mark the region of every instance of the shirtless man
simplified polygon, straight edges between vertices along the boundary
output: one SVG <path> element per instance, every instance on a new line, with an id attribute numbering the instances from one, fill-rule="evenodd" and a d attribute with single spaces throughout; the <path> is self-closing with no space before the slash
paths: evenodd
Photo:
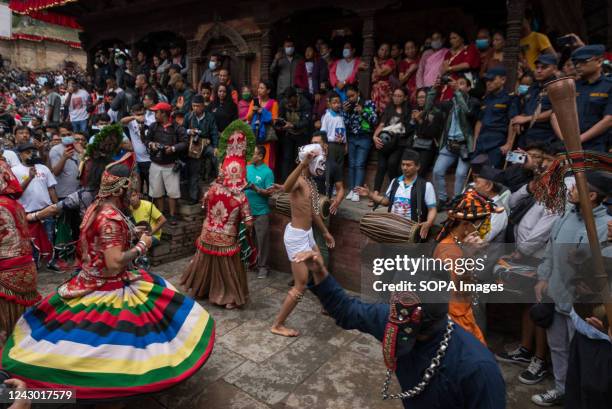
<path id="1" fill-rule="evenodd" d="M 302 298 L 307 284 L 308 276 L 308 268 L 304 262 L 295 262 L 294 259 L 297 254 L 306 251 L 319 251 L 314 238 L 312 227 L 313 222 L 323 233 L 324 238 L 328 247 L 333 248 L 335 244 L 334 239 L 323 222 L 318 210 L 319 195 L 314 181 L 311 177 L 323 174 L 325 169 L 325 156 L 320 145 L 314 144 L 301 147 L 299 157 L 301 162 L 285 181 L 284 185 L 275 185 L 276 189 L 290 193 L 291 221 L 286 227 L 284 235 L 284 242 L 291 265 L 294 285 L 290 290 L 270 331 L 275 334 L 290 337 L 299 336 L 298 330 L 288 328 L 284 325 L 287 318 Z"/>

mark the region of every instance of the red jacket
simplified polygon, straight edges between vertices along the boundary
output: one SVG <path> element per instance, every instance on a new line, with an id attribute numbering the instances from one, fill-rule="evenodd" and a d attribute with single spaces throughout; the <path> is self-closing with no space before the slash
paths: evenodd
<path id="1" fill-rule="evenodd" d="M 303 91 L 309 92 L 308 77 L 306 68 L 305 64 L 306 60 L 300 60 L 296 66 L 294 76 L 294 86 L 298 89 L 305 90 Z"/>

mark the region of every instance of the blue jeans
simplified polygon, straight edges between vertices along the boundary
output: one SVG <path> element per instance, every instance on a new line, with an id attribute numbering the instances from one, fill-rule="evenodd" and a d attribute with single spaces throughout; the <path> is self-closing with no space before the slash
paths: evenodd
<path id="1" fill-rule="evenodd" d="M 440 151 L 434 166 L 433 173 L 433 180 L 436 193 L 440 202 L 445 201 L 448 199 L 445 180 L 446 171 L 456 162 L 458 162 L 455 174 L 455 178 L 453 196 L 461 193 L 470 167 L 469 162 L 463 160 L 456 154 L 451 153 L 445 145 Z"/>
<path id="2" fill-rule="evenodd" d="M 79 121 L 73 121 L 71 122 L 72 126 L 74 132 L 86 132 L 87 130 L 87 120 L 83 120 Z"/>
<path id="3" fill-rule="evenodd" d="M 357 135 L 350 135 L 348 139 L 348 155 L 349 167 L 348 186 L 350 191 L 357 186 L 363 186 L 365 178 L 365 168 L 369 152 L 373 142 L 370 134 L 366 133 L 360 133 Z"/>
<path id="4" fill-rule="evenodd" d="M 51 245 L 54 245 L 55 229 L 55 227 L 56 221 L 54 217 L 50 217 L 42 220 L 41 221 Z"/>

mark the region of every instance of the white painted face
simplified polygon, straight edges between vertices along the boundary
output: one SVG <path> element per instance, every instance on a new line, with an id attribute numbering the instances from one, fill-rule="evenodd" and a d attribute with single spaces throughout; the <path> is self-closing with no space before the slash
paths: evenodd
<path id="1" fill-rule="evenodd" d="M 311 175 L 316 176 L 321 176 L 324 174 L 326 165 L 326 157 L 324 153 L 323 148 L 318 144 L 311 144 L 300 147 L 298 157 L 301 163 L 306 157 L 309 153 L 314 152 L 317 156 L 313 159 L 309 165 L 309 171 Z"/>

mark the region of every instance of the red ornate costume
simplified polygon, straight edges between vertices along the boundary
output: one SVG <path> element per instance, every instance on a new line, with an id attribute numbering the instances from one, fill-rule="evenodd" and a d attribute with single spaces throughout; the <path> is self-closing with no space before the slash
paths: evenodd
<path id="1" fill-rule="evenodd" d="M 10 334 L 17 320 L 25 310 L 25 308 L 34 304 L 41 298 L 36 289 L 37 281 L 37 271 L 33 260 L 25 211 L 16 199 L 22 194 L 22 189 L 17 179 L 11 171 L 9 166 L 0 155 L 0 332 L 4 331 Z"/>
<path id="2" fill-rule="evenodd" d="M 220 305 L 244 305 L 249 297 L 245 267 L 240 258 L 239 227 L 241 222 L 251 225 L 252 219 L 248 202 L 243 190 L 246 185 L 246 154 L 248 146 L 254 138 L 249 126 L 242 126 L 235 121 L 227 127 L 222 137 L 222 143 L 226 150 L 222 168 L 222 174 L 217 182 L 213 183 L 203 198 L 205 214 L 201 235 L 196 241 L 197 251 L 182 277 L 182 283 L 194 297 L 208 297 L 211 302 Z"/>
<path id="3" fill-rule="evenodd" d="M 106 166 L 96 201 L 89 206 L 81 226 L 77 257 L 82 271 L 34 307 L 25 312 L 18 322 L 2 353 L 1 368 L 35 388 L 68 388 L 76 390 L 76 399 L 106 400 L 161 391 L 186 380 L 202 366 L 210 355 L 214 342 L 214 322 L 207 312 L 194 300 L 179 293 L 165 280 L 146 271 L 134 269 L 126 260 L 131 260 L 131 254 L 146 251 L 146 243 L 135 245 L 132 249 L 130 224 L 118 206 L 124 207 L 131 190 L 136 156 L 131 152 L 119 161 Z M 106 257 L 115 257 L 119 248 L 121 261 L 114 269 L 106 265 Z"/>

